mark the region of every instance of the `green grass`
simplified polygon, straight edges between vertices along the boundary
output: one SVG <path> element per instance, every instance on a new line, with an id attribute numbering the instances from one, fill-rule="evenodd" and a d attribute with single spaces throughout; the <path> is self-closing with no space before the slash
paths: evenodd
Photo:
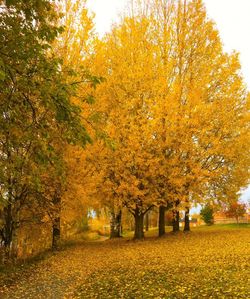
<path id="1" fill-rule="evenodd" d="M 205 225 L 200 226 L 196 228 L 195 227 L 195 231 L 197 229 L 211 230 L 228 229 L 242 229 L 246 228 L 249 229 L 250 227 L 250 223 L 246 224 L 247 223 L 241 223 L 237 224 L 217 224 L 209 226 Z"/>
<path id="2" fill-rule="evenodd" d="M 218 224 L 207 226 L 209 225 L 201 225 L 196 227 L 192 227 L 191 230 L 191 232 L 200 231 L 211 231 L 236 229 L 249 229 L 250 227 L 250 223 L 248 224 Z M 149 228 L 149 231 L 145 231 L 145 238 L 150 237 L 157 237 L 158 235 L 158 228 L 156 227 L 152 227 L 154 228 Z M 123 237 L 128 238 L 133 238 L 134 231 L 126 231 L 123 233 Z M 171 232 L 172 230 L 172 226 L 166 226 L 165 229 L 167 234 Z M 180 231 L 184 230 L 182 229 L 184 228 L 180 228 Z"/>

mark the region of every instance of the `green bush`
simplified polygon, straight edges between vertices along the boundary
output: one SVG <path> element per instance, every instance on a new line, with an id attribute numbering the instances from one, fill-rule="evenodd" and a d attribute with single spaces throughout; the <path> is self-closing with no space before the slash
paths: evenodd
<path id="1" fill-rule="evenodd" d="M 207 204 L 201 209 L 201 210 L 200 214 L 203 221 L 208 225 L 212 225 L 214 222 L 213 213 L 213 209 L 211 205 Z"/>

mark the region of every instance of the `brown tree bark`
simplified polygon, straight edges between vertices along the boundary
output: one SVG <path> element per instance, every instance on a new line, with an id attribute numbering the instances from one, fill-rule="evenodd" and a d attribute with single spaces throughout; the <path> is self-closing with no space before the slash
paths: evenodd
<path id="1" fill-rule="evenodd" d="M 159 237 L 164 235 L 165 233 L 165 215 L 166 207 L 164 206 L 160 206 L 159 209 L 159 214 L 158 229 L 158 235 Z"/>
<path id="2" fill-rule="evenodd" d="M 9 204 L 4 208 L 3 212 L 4 220 L 4 224 L 2 232 L 3 243 L 4 247 L 4 262 L 5 262 L 10 259 L 11 249 L 12 237 L 13 227 L 12 210 L 12 206 L 13 205 Z"/>
<path id="3" fill-rule="evenodd" d="M 135 223 L 134 239 L 137 240 L 137 239 L 139 240 L 144 238 L 144 232 L 143 228 L 144 228 L 143 226 L 144 214 L 140 212 L 139 208 L 136 208 L 134 213 Z"/>
<path id="4" fill-rule="evenodd" d="M 186 208 L 184 221 L 185 221 L 184 227 L 184 231 L 186 232 L 190 231 L 190 222 L 189 217 L 190 213 L 189 215 L 190 209 L 188 208 Z"/>
<path id="5" fill-rule="evenodd" d="M 151 212 L 148 212 L 147 214 L 146 212 L 145 219 L 145 230 L 148 231 L 149 229 L 149 214 Z"/>
<path id="6" fill-rule="evenodd" d="M 122 211 L 120 210 L 117 215 L 115 212 L 113 212 L 111 213 L 110 230 L 110 238 L 117 238 L 121 237 L 121 229 L 122 229 L 121 225 L 121 221 Z"/>
<path id="7" fill-rule="evenodd" d="M 55 213 L 53 218 L 52 221 L 52 248 L 53 250 L 57 250 L 58 249 L 60 245 L 61 235 L 61 221 L 60 217 L 61 211 L 61 199 L 60 188 L 58 192 L 57 190 L 56 192 L 53 199 L 53 203 L 55 211 L 54 213 Z"/>
<path id="8" fill-rule="evenodd" d="M 180 231 L 179 220 L 179 211 L 175 210 L 173 212 L 173 232 L 178 232 Z"/>
<path id="9" fill-rule="evenodd" d="M 1 228 L 1 233 L 2 243 L 4 247 L 4 252 L 3 261 L 4 263 L 12 260 L 13 262 L 17 258 L 18 250 L 18 239 L 19 217 L 19 203 L 18 201 L 15 205 L 13 204 L 9 204 L 3 209 L 3 213 L 2 215 L 4 223 L 2 230 Z"/>
<path id="10" fill-rule="evenodd" d="M 53 250 L 57 250 L 59 248 L 61 236 L 60 223 L 60 217 L 57 217 L 53 219 L 52 230 L 52 248 Z"/>

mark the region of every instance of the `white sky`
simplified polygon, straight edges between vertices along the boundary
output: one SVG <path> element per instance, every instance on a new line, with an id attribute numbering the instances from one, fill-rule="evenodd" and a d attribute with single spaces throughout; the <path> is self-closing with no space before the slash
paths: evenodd
<path id="1" fill-rule="evenodd" d="M 233 49 L 240 53 L 240 57 L 242 66 L 242 72 L 249 89 L 250 91 L 250 0 L 204 0 L 209 15 L 216 23 L 220 33 L 226 51 L 231 52 Z M 96 23 L 96 30 L 102 35 L 109 30 L 112 23 L 118 20 L 119 16 L 119 12 L 121 12 L 128 2 L 128 0 L 88 0 L 88 6 L 96 15 L 95 21 Z"/>
<path id="2" fill-rule="evenodd" d="M 240 53 L 240 57 L 242 68 L 242 72 L 249 89 L 250 91 L 250 0 L 203 0 L 206 6 L 209 17 L 215 21 L 224 45 L 225 50 L 228 52 L 235 50 Z M 127 4 L 129 0 L 88 0 L 88 6 L 96 15 L 95 20 L 97 32 L 102 35 L 109 30 L 113 22 L 116 22 L 119 18 L 119 14 Z M 243 194 L 242 198 L 246 200 L 250 198 L 250 186 Z"/>

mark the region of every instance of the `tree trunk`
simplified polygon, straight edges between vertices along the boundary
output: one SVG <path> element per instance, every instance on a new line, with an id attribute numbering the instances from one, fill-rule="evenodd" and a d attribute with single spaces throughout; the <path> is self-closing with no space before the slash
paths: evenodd
<path id="1" fill-rule="evenodd" d="M 178 232 L 180 231 L 179 222 L 179 211 L 175 210 L 173 212 L 173 232 Z"/>
<path id="2" fill-rule="evenodd" d="M 4 253 L 4 262 L 8 261 L 10 258 L 11 252 L 12 234 L 13 227 L 12 210 L 12 205 L 10 204 L 8 204 L 8 206 L 4 208 L 3 212 L 4 218 L 4 223 L 2 237 L 3 237 Z"/>
<path id="3" fill-rule="evenodd" d="M 60 242 L 61 233 L 60 226 L 60 217 L 58 217 L 53 219 L 52 232 L 52 248 L 53 250 L 57 250 L 59 248 Z"/>
<path id="4" fill-rule="evenodd" d="M 110 238 L 117 238 L 121 237 L 121 221 L 122 211 L 120 210 L 118 214 L 114 214 L 116 213 L 114 212 L 111 213 L 110 232 Z"/>
<path id="5" fill-rule="evenodd" d="M 61 202 L 60 189 L 59 187 L 54 196 L 53 202 L 55 210 L 55 214 L 53 219 L 52 222 L 52 248 L 53 250 L 57 250 L 59 248 L 61 236 L 61 223 L 60 219 L 61 209 Z"/>
<path id="6" fill-rule="evenodd" d="M 186 208 L 185 215 L 185 221 L 184 230 L 185 232 L 190 231 L 190 227 L 189 212 L 189 208 Z"/>
<path id="7" fill-rule="evenodd" d="M 145 216 L 145 230 L 148 231 L 149 231 L 149 213 L 151 212 L 147 212 Z"/>
<path id="8" fill-rule="evenodd" d="M 165 215 L 166 207 L 164 206 L 160 206 L 159 209 L 159 216 L 158 229 L 158 233 L 159 237 L 164 235 L 165 233 Z"/>
<path id="9" fill-rule="evenodd" d="M 4 253 L 3 260 L 4 262 L 8 262 L 10 260 L 15 261 L 17 257 L 18 251 L 18 232 L 17 232 L 19 225 L 19 202 L 15 204 L 17 205 L 12 204 L 8 204 L 7 207 L 4 208 L 3 213 L 4 225 L 1 231 L 3 245 L 4 247 Z"/>
<path id="10" fill-rule="evenodd" d="M 144 214 L 139 211 L 139 208 L 136 208 L 134 215 L 135 220 L 135 224 L 134 239 L 142 239 L 144 238 L 143 223 Z"/>

